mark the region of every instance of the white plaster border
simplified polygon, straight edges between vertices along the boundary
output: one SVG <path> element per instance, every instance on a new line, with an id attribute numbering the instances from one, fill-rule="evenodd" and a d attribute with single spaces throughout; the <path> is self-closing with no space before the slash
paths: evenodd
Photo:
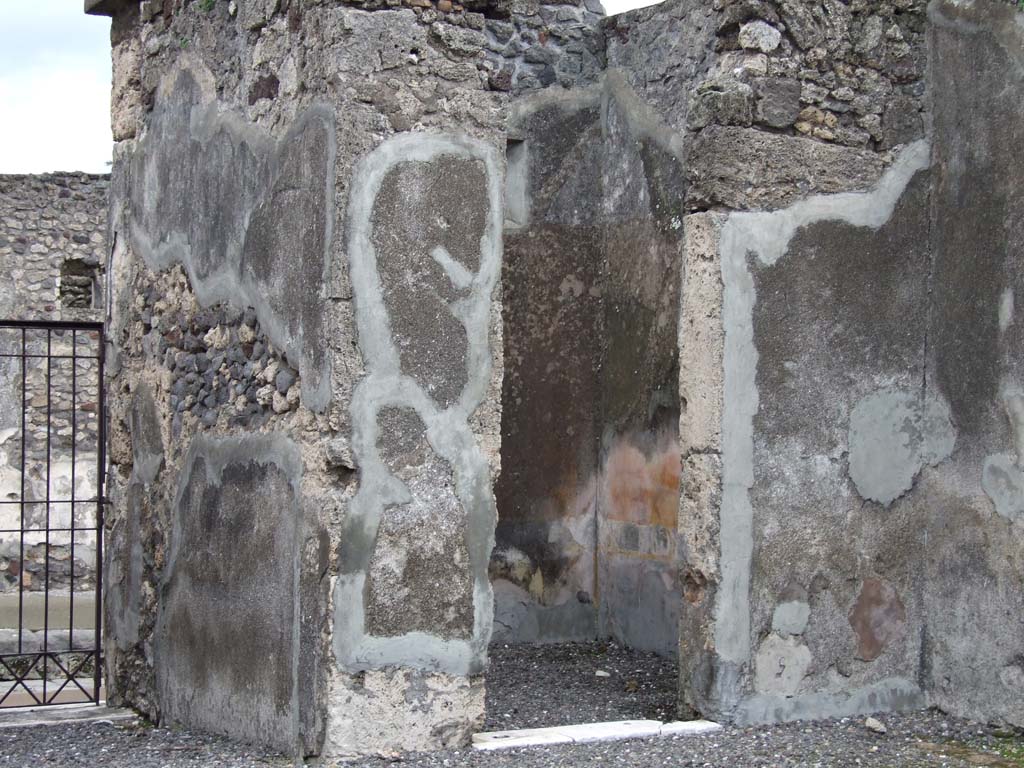
<path id="1" fill-rule="evenodd" d="M 723 728 L 720 724 L 703 720 L 663 723 L 651 720 L 629 720 L 527 729 L 479 733 L 473 736 L 473 749 L 484 751 L 561 744 L 574 744 L 669 736 L 699 736 L 717 732 Z"/>

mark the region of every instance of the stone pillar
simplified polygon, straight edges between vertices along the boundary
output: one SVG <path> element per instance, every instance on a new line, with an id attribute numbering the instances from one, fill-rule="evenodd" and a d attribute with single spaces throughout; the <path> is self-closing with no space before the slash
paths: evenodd
<path id="1" fill-rule="evenodd" d="M 112 505 L 106 595 L 109 698 L 158 718 L 273 746 L 287 754 L 347 755 L 461 745 L 483 718 L 483 671 L 493 612 L 487 565 L 496 520 L 492 489 L 498 470 L 501 357 L 499 285 L 502 238 L 503 119 L 508 93 L 490 87 L 495 54 L 486 54 L 488 17 L 475 12 L 275 2 L 120 3 L 113 22 L 116 145 L 110 222 L 113 278 L 111 412 Z"/>

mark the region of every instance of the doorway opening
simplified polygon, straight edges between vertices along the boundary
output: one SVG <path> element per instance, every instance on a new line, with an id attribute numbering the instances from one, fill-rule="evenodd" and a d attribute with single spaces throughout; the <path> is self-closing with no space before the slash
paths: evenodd
<path id="1" fill-rule="evenodd" d="M 496 486 L 498 521 L 490 574 L 495 597 L 495 614 L 488 675 L 488 730 L 629 719 L 677 719 L 680 592 L 677 526 L 680 492 L 678 333 L 681 235 L 668 214 L 679 207 L 658 148 L 635 136 L 612 99 L 585 104 L 544 103 L 520 116 L 509 143 L 506 198 L 514 203 L 505 231 L 503 273 L 504 380 L 502 398 L 502 472 Z"/>

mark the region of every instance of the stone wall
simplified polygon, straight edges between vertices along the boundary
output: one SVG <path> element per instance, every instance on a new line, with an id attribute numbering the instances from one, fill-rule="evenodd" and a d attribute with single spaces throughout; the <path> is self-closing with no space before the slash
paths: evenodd
<path id="1" fill-rule="evenodd" d="M 593 24 L 593 9 L 571 5 L 259 1 L 211 4 L 101 1 L 113 22 L 115 159 L 110 220 L 113 351 L 107 661 L 110 697 L 156 716 L 271 744 L 288 753 L 339 755 L 463 744 L 481 719 L 489 636 L 535 640 L 603 636 L 664 651 L 679 636 L 681 709 L 741 723 L 828 716 L 938 704 L 957 713 L 1021 723 L 1020 401 L 1014 326 L 1019 246 L 1020 18 L 1005 2 L 676 0 Z M 216 561 L 228 542 L 245 562 Z"/>
<path id="2" fill-rule="evenodd" d="M 105 256 L 105 238 L 108 176 L 79 173 L 58 173 L 39 175 L 0 175 L 0 267 L 8 278 L 0 289 L 0 306 L 3 319 L 48 320 L 96 320 L 101 318 Z"/>
<path id="3" fill-rule="evenodd" d="M 111 416 L 112 503 L 106 580 L 108 696 L 164 722 L 179 722 L 274 746 L 289 754 L 345 755 L 462 744 L 483 716 L 483 671 L 493 612 L 487 565 L 494 529 L 493 483 L 499 471 L 501 185 L 503 126 L 511 84 L 491 78 L 519 53 L 491 51 L 488 24 L 509 19 L 501 7 L 384 6 L 294 2 L 120 3 L 113 19 L 115 156 L 110 225 L 113 274 Z M 546 35 L 563 23 L 569 40 L 583 11 L 571 5 L 571 18 L 533 24 Z M 216 557 L 228 544 L 241 560 Z"/>
<path id="4" fill-rule="evenodd" d="M 1016 146 L 1020 106 L 1020 18 L 1006 4 L 976 3 L 725 3 L 717 10 L 702 4 L 672 3 L 610 20 L 608 58 L 678 132 L 688 158 L 680 373 L 683 482 L 680 518 L 684 598 L 680 634 L 682 700 L 706 715 L 741 722 L 767 722 L 939 704 L 957 714 L 1019 722 L 1019 589 L 1022 549 L 1015 525 L 1013 298 L 1019 271 L 1011 257 L 1019 239 L 1010 188 L 982 179 L 1016 179 L 1016 161 L 996 148 Z M 681 56 L 651 42 L 675 24 L 687 44 Z M 692 72 L 705 79 L 686 94 L 665 84 Z"/>
<path id="5" fill-rule="evenodd" d="M 0 334 L 0 495 L 8 504 L 0 505 L 0 529 L 11 530 L 26 527 L 42 529 L 49 517 L 51 527 L 69 528 L 72 514 L 72 486 L 75 492 L 75 525 L 85 529 L 76 535 L 73 549 L 69 531 L 51 534 L 49 557 L 43 532 L 27 535 L 23 550 L 20 533 L 0 533 L 0 591 L 18 590 L 70 589 L 73 577 L 75 591 L 95 589 L 96 557 L 95 526 L 96 504 L 83 502 L 96 496 L 99 413 L 98 353 L 103 345 L 98 333 L 62 331 L 26 331 L 23 351 L 36 356 L 26 358 L 24 373 L 18 356 L 23 350 L 22 331 L 4 328 Z M 0 319 L 101 321 L 103 309 L 108 176 L 59 172 L 51 175 L 0 175 L 0 269 L 7 278 L 0 287 Z M 45 354 L 55 355 L 48 372 Z M 26 461 L 22 472 L 23 436 Z"/>

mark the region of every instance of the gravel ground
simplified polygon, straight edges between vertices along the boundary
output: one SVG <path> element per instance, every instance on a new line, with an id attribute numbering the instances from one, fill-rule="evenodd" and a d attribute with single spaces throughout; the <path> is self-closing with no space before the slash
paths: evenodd
<path id="1" fill-rule="evenodd" d="M 0 766 L 24 768 L 140 768 L 193 768 L 197 767 L 248 768 L 293 765 L 291 760 L 257 748 L 233 743 L 219 737 L 176 729 L 157 728 L 143 722 L 64 724 L 0 730 Z"/>
<path id="2" fill-rule="evenodd" d="M 347 765 L 383 768 L 535 768 L 554 766 L 569 768 L 652 768 L 656 766 L 734 768 L 800 767 L 815 768 L 963 768 L 980 765 L 1008 768 L 1024 768 L 1024 738 L 930 711 L 900 716 L 879 716 L 888 729 L 884 736 L 865 729 L 863 718 L 762 728 L 728 729 L 706 737 L 652 739 L 573 746 L 546 747 L 487 753 L 464 750 L 359 761 Z M 60 768 L 189 768 L 196 766 L 239 768 L 289 765 L 289 761 L 249 747 L 235 746 L 217 738 L 145 726 L 117 724 L 89 724 L 0 730 L 0 766 Z"/>
<path id="3" fill-rule="evenodd" d="M 996 768 L 1024 768 L 1024 736 L 949 717 L 933 710 L 911 714 L 878 716 L 887 731 L 883 735 L 867 728 L 863 717 L 761 728 L 728 728 L 707 737 L 667 738 L 521 749 L 485 753 L 462 749 L 415 755 L 394 755 L 345 764 L 370 768 L 393 768 L 397 763 L 410 768 L 619 768 L 709 768 L 850 768 L 964 768 L 981 765 Z M 674 661 L 604 643 L 537 646 L 498 646 L 491 648 L 485 731 L 626 719 L 675 720 L 676 668 Z M 249 768 L 292 765 L 290 758 L 204 734 L 155 727 L 141 722 L 102 722 L 0 730 L 0 768 L 208 768 Z"/>
<path id="4" fill-rule="evenodd" d="M 633 719 L 674 720 L 678 685 L 677 661 L 629 649 L 606 642 L 591 642 L 550 645 L 494 645 L 489 650 L 489 667 L 487 675 L 487 716 L 484 730 L 490 731 Z"/>

